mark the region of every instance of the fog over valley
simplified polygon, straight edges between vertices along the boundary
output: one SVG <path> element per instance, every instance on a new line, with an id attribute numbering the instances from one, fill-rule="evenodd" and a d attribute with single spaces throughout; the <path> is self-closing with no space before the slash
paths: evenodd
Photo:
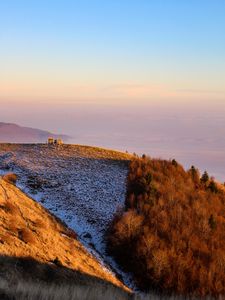
<path id="1" fill-rule="evenodd" d="M 30 106 L 16 107 L 10 111 L 10 106 L 3 103 L 0 114 L 1 121 L 6 122 L 12 122 L 23 126 L 27 126 L 52 131 L 50 132 L 67 134 L 73 138 L 69 142 L 77 144 L 95 145 L 140 154 L 145 153 L 153 157 L 170 158 L 175 158 L 182 163 L 188 169 L 192 164 L 199 168 L 202 172 L 206 169 L 212 176 L 221 181 L 225 181 L 225 109 L 223 103 L 211 103 L 207 105 L 202 103 L 187 105 L 186 106 L 177 104 L 158 105 L 157 103 L 150 105 L 141 105 L 135 104 L 128 106 L 94 104 L 91 102 L 73 104 L 68 102 L 63 105 L 57 102 L 53 104 L 37 103 L 31 107 L 35 110 L 35 114 L 30 114 Z"/>

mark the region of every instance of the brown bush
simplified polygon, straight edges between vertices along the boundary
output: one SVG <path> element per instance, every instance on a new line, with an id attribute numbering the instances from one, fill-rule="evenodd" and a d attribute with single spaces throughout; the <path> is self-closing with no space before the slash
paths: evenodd
<path id="1" fill-rule="evenodd" d="M 71 238 L 73 239 L 77 239 L 77 235 L 76 232 L 69 228 L 68 227 L 65 233 L 65 235 L 66 235 Z"/>
<path id="2" fill-rule="evenodd" d="M 18 177 L 17 176 L 17 175 L 13 173 L 9 173 L 5 175 L 4 174 L 3 179 L 7 182 L 15 185 Z"/>
<path id="3" fill-rule="evenodd" d="M 125 211 L 116 216 L 109 230 L 108 243 L 108 249 L 126 269 L 133 272 L 139 286 L 144 289 L 153 288 L 171 293 L 176 293 L 188 295 L 214 295 L 225 294 L 225 262 L 223 253 L 225 253 L 225 193 L 213 179 L 201 180 L 199 171 L 193 167 L 186 172 L 175 160 L 171 161 L 144 158 L 135 158 L 130 164 L 127 185 L 127 194 Z"/>
<path id="4" fill-rule="evenodd" d="M 17 206 L 15 205 L 10 201 L 6 201 L 4 204 L 3 209 L 7 212 L 13 214 L 15 214 L 19 212 L 19 210 Z"/>
<path id="5" fill-rule="evenodd" d="M 34 235 L 31 230 L 30 230 L 26 228 L 22 228 L 24 229 L 20 229 L 18 232 L 18 235 L 21 240 L 26 243 L 31 243 L 31 244 L 35 243 L 35 239 Z"/>
<path id="6" fill-rule="evenodd" d="M 12 218 L 10 223 L 9 221 L 7 228 L 10 233 L 15 236 L 19 235 L 18 234 L 18 225 L 16 221 Z"/>
<path id="7" fill-rule="evenodd" d="M 38 228 L 46 228 L 46 223 L 41 219 L 36 219 L 34 222 L 35 226 Z"/>
<path id="8" fill-rule="evenodd" d="M 6 244 L 4 243 L 8 244 L 11 244 L 13 239 L 14 238 L 10 235 L 6 233 L 0 233 L 0 243 L 2 244 Z"/>

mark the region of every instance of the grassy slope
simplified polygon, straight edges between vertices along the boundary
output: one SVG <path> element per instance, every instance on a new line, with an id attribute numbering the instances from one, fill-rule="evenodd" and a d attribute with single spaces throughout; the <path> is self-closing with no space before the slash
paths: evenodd
<path id="1" fill-rule="evenodd" d="M 75 145 L 65 144 L 60 146 L 60 150 L 61 154 L 59 155 L 68 156 L 77 156 L 85 158 L 103 159 L 122 160 L 130 160 L 133 156 L 130 154 L 110 149 L 106 149 L 98 147 L 89 146 L 83 145 Z M 54 146 L 50 146 L 46 144 L 16 144 L 4 143 L 0 143 L 0 151 L 6 152 L 10 151 L 14 152 L 15 151 L 20 151 L 22 150 L 23 152 L 31 150 L 34 147 L 38 147 L 40 150 L 53 149 L 52 153 L 56 152 L 58 152 L 53 150 L 58 148 Z"/>
<path id="2" fill-rule="evenodd" d="M 29 198 L 16 187 L 0 178 L 0 236 L 1 272 L 3 269 L 4 263 L 13 265 L 12 260 L 17 258 L 28 257 L 33 259 L 40 264 L 57 267 L 64 272 L 63 279 L 68 269 L 69 277 L 73 276 L 70 270 L 77 271 L 73 278 L 78 278 L 78 274 L 84 274 L 92 277 L 87 277 L 90 283 L 90 278 L 104 280 L 124 289 L 128 290 L 120 281 L 111 274 L 102 268 L 98 261 L 86 251 L 84 247 L 74 238 L 74 234 L 65 226 L 38 203 Z M 5 268 L 6 273 L 1 274 L 6 279 L 13 275 L 18 268 L 10 269 Z"/>

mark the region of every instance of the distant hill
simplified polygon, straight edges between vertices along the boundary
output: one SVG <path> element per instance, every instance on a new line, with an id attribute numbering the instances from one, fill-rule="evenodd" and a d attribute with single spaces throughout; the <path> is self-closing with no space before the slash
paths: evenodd
<path id="1" fill-rule="evenodd" d="M 56 134 L 46 131 L 38 129 L 26 127 L 23 127 L 16 124 L 0 122 L 0 143 L 4 142 L 5 143 L 42 143 L 46 142 L 47 138 L 50 136 L 54 138 L 60 138 L 64 140 L 64 141 L 68 141 L 70 137 L 66 135 L 60 134 Z"/>

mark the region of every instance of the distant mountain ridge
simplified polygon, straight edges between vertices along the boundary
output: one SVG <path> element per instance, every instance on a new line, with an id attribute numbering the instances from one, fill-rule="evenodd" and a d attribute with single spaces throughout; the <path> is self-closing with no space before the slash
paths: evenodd
<path id="1" fill-rule="evenodd" d="M 60 138 L 64 140 L 64 141 L 68 141 L 70 138 L 68 135 L 51 133 L 51 132 L 34 128 L 20 126 L 16 124 L 0 122 L 0 143 L 4 142 L 5 143 L 42 143 L 46 142 L 49 136 L 53 137 L 54 138 Z"/>

